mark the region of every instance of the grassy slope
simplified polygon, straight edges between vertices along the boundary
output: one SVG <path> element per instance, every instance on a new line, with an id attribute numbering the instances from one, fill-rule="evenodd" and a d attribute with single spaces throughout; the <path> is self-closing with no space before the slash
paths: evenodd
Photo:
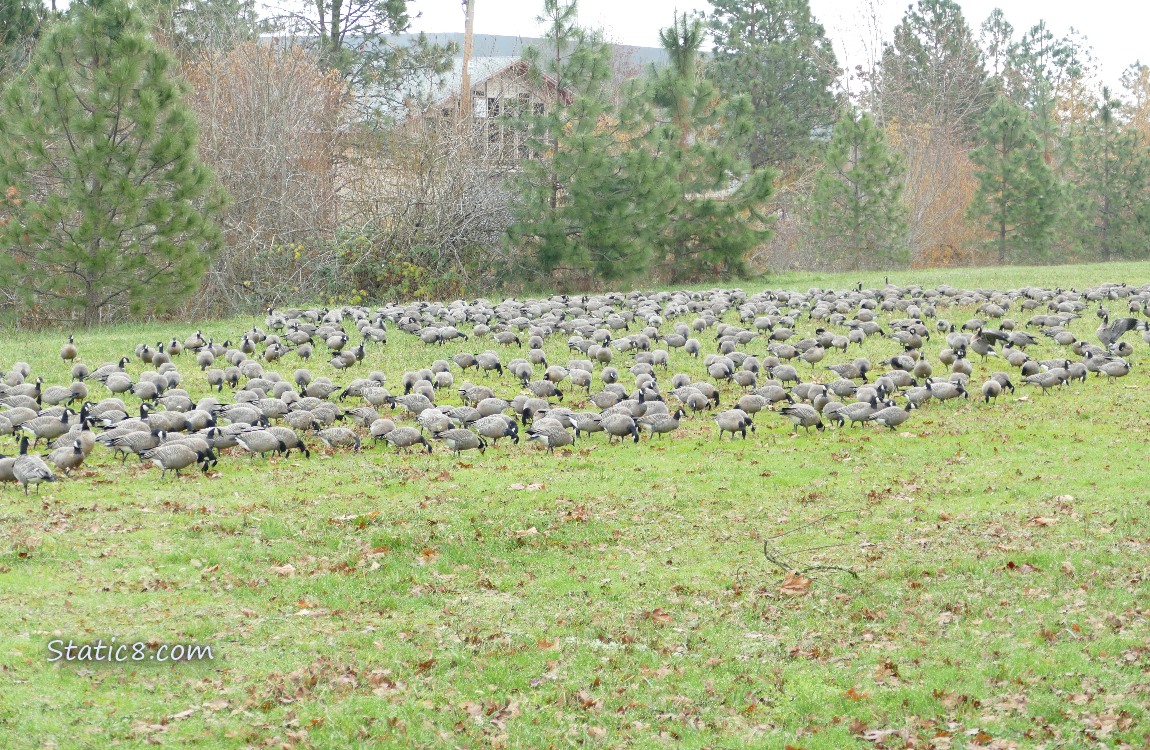
<path id="1" fill-rule="evenodd" d="M 718 443 L 709 417 L 696 416 L 664 443 L 607 446 L 602 434 L 552 458 L 534 447 L 502 445 L 482 455 L 398 455 L 382 450 L 266 461 L 226 457 L 216 477 L 159 482 L 158 473 L 95 454 L 84 477 L 47 486 L 38 498 L 0 490 L 0 682 L 0 747 L 258 746 L 274 740 L 298 747 L 465 746 L 744 747 L 922 747 L 1143 745 L 1147 736 L 1149 494 L 1142 489 L 1150 381 L 1141 367 L 1117 385 L 1097 380 L 1045 397 L 928 406 L 900 433 L 861 428 L 792 438 L 782 420 L 764 413 L 751 440 Z M 209 643 L 218 655 L 211 664 L 49 666 L 45 644 L 52 638 L 110 638 Z M 892 274 L 892 281 L 963 286 L 1086 285 L 1109 279 L 1143 283 L 1150 266 L 1134 265 Z M 136 342 L 190 334 L 190 325 L 121 327 L 79 336 L 82 357 L 93 364 L 131 351 Z M 58 337 L 15 334 L 0 338 L 0 364 L 23 358 L 54 383 L 65 380 Z M 782 572 L 763 559 L 764 540 L 807 564 L 847 564 L 860 578 L 820 572 L 806 598 L 781 595 Z M 431 351 L 398 333 L 362 369 L 383 368 L 391 378 L 463 347 Z M 882 283 L 879 274 L 841 276 L 786 275 L 769 283 L 797 288 Z M 205 324 L 204 333 L 233 337 L 255 320 Z M 671 370 L 703 377 L 702 364 L 673 353 Z M 181 361 L 192 395 L 203 393 L 197 370 Z M 883 340 L 864 349 L 873 360 L 898 351 Z M 553 362 L 567 359 L 561 335 L 546 345 Z M 1097 325 L 1090 316 L 1074 327 L 1083 336 Z M 941 313 L 960 322 L 972 311 Z"/>

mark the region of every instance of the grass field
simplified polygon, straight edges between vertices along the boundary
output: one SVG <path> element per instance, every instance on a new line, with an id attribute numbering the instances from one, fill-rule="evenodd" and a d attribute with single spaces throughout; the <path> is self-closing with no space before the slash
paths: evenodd
<path id="1" fill-rule="evenodd" d="M 10 485 L 0 493 L 0 748 L 271 747 L 976 748 L 1150 747 L 1150 500 L 1146 468 L 1150 388 L 1144 342 L 1130 333 L 1136 371 L 1114 384 L 1100 378 L 1043 396 L 1024 387 L 997 402 L 930 403 L 897 432 L 871 427 L 790 436 L 790 423 L 763 412 L 750 439 L 718 442 L 709 415 L 692 416 L 668 439 L 608 446 L 602 433 L 549 456 L 538 446 L 502 444 L 484 454 L 396 454 L 382 447 L 269 461 L 225 454 L 213 475 L 164 479 L 131 460 L 123 467 L 99 447 L 80 475 L 26 496 Z M 892 282 L 1002 289 L 1032 284 L 1081 288 L 1104 281 L 1147 282 L 1150 264 L 910 272 L 889 275 Z M 215 659 L 193 663 L 49 664 L 49 640 L 107 641 L 210 644 Z M 234 338 L 263 319 L 140 325 L 77 333 L 82 359 L 93 365 L 131 352 L 135 345 L 193 333 Z M 403 372 L 492 342 L 430 348 L 397 331 L 349 376 L 314 362 L 312 370 L 339 380 L 382 368 L 395 383 Z M 66 334 L 7 333 L 0 338 L 0 369 L 24 359 L 50 383 L 67 382 L 67 368 L 56 355 Z M 881 286 L 882 273 L 841 276 L 784 275 L 743 288 Z M 764 555 L 764 545 L 796 566 L 838 566 L 854 571 L 817 570 L 804 597 Z M 703 364 L 674 350 L 669 371 L 705 378 Z M 193 397 L 207 393 L 201 375 L 187 356 L 178 363 Z M 895 341 L 869 339 L 862 353 L 876 361 L 900 351 Z M 546 345 L 551 362 L 566 362 L 565 335 Z M 1091 341 L 1098 320 L 1090 313 L 1072 327 Z M 1004 363 L 975 364 L 974 387 Z M 939 314 L 961 324 L 974 310 L 949 309 Z M 501 396 L 520 392 L 508 376 L 494 386 Z M 1032 353 L 1039 359 L 1062 351 L 1046 340 Z M 860 355 L 828 353 L 827 365 Z M 1 438 L 0 452 L 14 453 L 12 438 Z M 508 360 L 520 350 L 493 346 Z M 725 406 L 739 389 L 724 386 Z M 761 356 L 765 341 L 745 348 Z"/>

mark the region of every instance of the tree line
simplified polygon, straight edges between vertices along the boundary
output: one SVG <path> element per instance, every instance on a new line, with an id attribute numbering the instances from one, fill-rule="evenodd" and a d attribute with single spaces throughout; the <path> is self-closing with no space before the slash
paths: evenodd
<path id="1" fill-rule="evenodd" d="M 1150 68 L 1137 62 L 1124 73 L 1119 92 L 1100 85 L 1091 49 L 1074 33 L 1059 37 L 1042 22 L 1020 34 L 1000 9 L 976 27 L 953 0 L 917 0 L 866 65 L 845 72 L 807 0 L 713 0 L 707 13 L 672 17 L 660 37 L 668 62 L 645 70 L 624 70 L 601 34 L 578 26 L 576 0 L 541 0 L 542 44 L 524 54 L 526 84 L 560 92 L 543 111 L 519 112 L 512 123 L 526 158 L 510 163 L 484 147 L 489 131 L 474 117 L 445 120 L 427 109 L 457 50 L 418 37 L 401 38 L 417 5 L 403 0 L 325 0 L 259 15 L 252 0 L 83 0 L 58 15 L 34 0 L 0 2 L 0 190 L 0 305 L 26 319 L 100 321 L 175 311 L 210 315 L 302 300 L 326 302 L 452 295 L 496 289 L 588 288 L 603 282 L 688 283 L 790 267 L 836 269 L 1145 258 L 1150 206 Z"/>

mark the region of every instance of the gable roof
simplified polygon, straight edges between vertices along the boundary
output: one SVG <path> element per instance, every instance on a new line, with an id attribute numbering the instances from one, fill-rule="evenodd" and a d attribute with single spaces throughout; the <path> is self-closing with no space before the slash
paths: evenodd
<path id="1" fill-rule="evenodd" d="M 472 59 L 470 67 L 471 84 L 473 88 L 506 72 L 513 70 L 522 76 L 528 73 L 528 63 L 518 57 L 482 57 Z M 456 58 L 453 62 L 453 70 L 444 76 L 442 83 L 433 94 L 432 107 L 438 106 L 461 94 L 462 84 L 462 58 Z M 549 75 L 543 74 L 544 85 L 552 91 L 557 91 L 566 103 L 570 103 L 571 95 L 566 89 L 560 90 L 556 80 Z"/>

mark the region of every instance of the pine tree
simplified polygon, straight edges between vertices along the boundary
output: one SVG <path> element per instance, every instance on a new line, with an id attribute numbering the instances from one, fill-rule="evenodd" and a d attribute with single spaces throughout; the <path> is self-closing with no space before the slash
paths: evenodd
<path id="1" fill-rule="evenodd" d="M 890 268 L 904 266 L 910 261 L 907 240 L 907 210 L 900 201 L 904 168 L 902 159 L 888 149 L 884 133 L 875 123 L 870 114 L 847 111 L 836 125 L 810 201 L 810 219 L 815 238 L 840 261 L 844 261 L 853 269 L 864 267 Z"/>
<path id="2" fill-rule="evenodd" d="M 543 112 L 532 117 L 527 142 L 538 158 L 528 160 L 512 181 L 515 222 L 509 230 L 509 240 L 529 255 L 528 272 L 544 279 L 560 273 L 585 279 L 589 274 L 606 279 L 634 277 L 646 272 L 668 194 L 667 165 L 648 144 L 652 131 L 650 112 L 639 95 L 624 95 L 624 106 L 614 107 L 609 87 L 612 77 L 609 46 L 575 26 L 576 2 L 546 0 L 542 21 L 547 24 L 546 46 L 525 53 L 536 86 L 552 88 L 553 100 Z"/>
<path id="3" fill-rule="evenodd" d="M 897 118 L 944 128 L 969 141 L 977 131 L 979 120 L 989 103 L 989 93 L 981 51 L 959 5 L 953 0 L 920 0 L 910 7 L 895 30 L 892 43 L 884 49 L 880 71 L 880 123 L 885 124 Z"/>
<path id="4" fill-rule="evenodd" d="M 1089 53 L 1071 36 L 1056 38 L 1041 20 L 1010 47 L 1005 78 L 1005 91 L 1012 100 L 1030 112 L 1035 130 L 1043 149 L 1043 156 L 1048 164 L 1053 164 L 1062 125 L 1058 116 L 1059 95 L 1065 93 L 1072 82 L 1085 76 Z"/>
<path id="5" fill-rule="evenodd" d="M 1120 121 L 1117 115 L 1121 105 L 1104 86 L 1097 112 L 1081 135 L 1074 140 L 1074 157 L 1070 170 L 1075 216 L 1082 219 L 1078 227 L 1080 245 L 1103 260 L 1145 258 L 1148 252 L 1145 236 L 1150 226 L 1150 144 L 1138 129 Z"/>
<path id="6" fill-rule="evenodd" d="M 47 11 L 40 0 L 0 0 L 0 83 L 5 82 L 23 66 L 41 32 L 42 26 L 48 15 Z"/>
<path id="7" fill-rule="evenodd" d="M 195 123 L 169 67 L 169 58 L 153 45 L 136 9 L 123 0 L 92 0 L 73 4 L 66 18 L 56 23 L 43 40 L 26 70 L 10 84 L 4 95 L 5 118 L 0 118 L 0 185 L 8 186 L 18 202 L 0 231 L 0 241 L 15 252 L 12 277 L 27 300 L 60 316 L 92 324 L 132 313 L 170 310 L 197 287 L 212 255 L 220 244 L 220 232 L 211 218 L 224 201 L 211 173 L 197 158 Z"/>
<path id="8" fill-rule="evenodd" d="M 410 11 L 411 0 L 310 0 L 303 3 L 285 3 L 278 17 L 271 18 L 272 24 L 300 41 L 314 45 L 314 51 L 325 69 L 338 70 L 357 93 L 356 103 L 368 117 L 378 122 L 390 120 L 395 110 L 404 111 L 414 86 L 443 75 L 451 70 L 455 46 L 433 44 L 423 32 L 397 44 L 396 36 L 409 31 L 413 17 Z M 206 0 L 210 9 L 217 0 Z"/>
<path id="9" fill-rule="evenodd" d="M 661 40 L 670 57 L 670 65 L 658 72 L 652 82 L 654 102 L 667 114 L 666 141 L 660 150 L 665 162 L 674 166 L 667 178 L 673 187 L 669 207 L 662 215 L 666 221 L 665 229 L 657 236 L 658 252 L 673 281 L 694 280 L 717 275 L 736 276 L 746 274 L 745 258 L 749 251 L 766 241 L 770 233 L 763 207 L 772 195 L 774 171 L 768 168 L 752 169 L 747 159 L 739 158 L 740 147 L 745 143 L 753 116 L 747 96 L 738 96 L 733 103 L 724 102 L 713 84 L 699 73 L 700 51 L 704 37 L 702 23 L 696 18 L 676 16 L 673 26 L 661 32 Z"/>
<path id="10" fill-rule="evenodd" d="M 184 63 L 216 50 L 229 50 L 246 41 L 257 41 L 261 34 L 270 30 L 270 24 L 260 18 L 255 0 L 142 0 L 139 7 L 147 16 L 159 41 Z"/>
<path id="11" fill-rule="evenodd" d="M 839 72 L 833 48 L 822 27 L 811 14 L 808 0 L 712 0 L 713 9 L 708 20 L 714 44 L 708 75 L 728 101 L 742 95 L 749 98 L 753 128 L 746 154 L 754 167 L 766 165 L 785 171 L 814 153 L 816 143 L 811 133 L 828 132 L 837 118 L 839 107 L 833 89 Z"/>
<path id="12" fill-rule="evenodd" d="M 1002 95 L 997 98 L 984 117 L 980 129 L 981 145 L 970 154 L 978 169 L 979 190 L 971 207 L 973 217 L 984 222 L 987 228 L 994 233 L 993 245 L 997 250 L 999 262 L 1046 260 L 1051 245 L 1051 229 L 1058 212 L 1059 190 L 1051 170 L 1042 157 L 1042 149 L 1028 112 Z"/>

